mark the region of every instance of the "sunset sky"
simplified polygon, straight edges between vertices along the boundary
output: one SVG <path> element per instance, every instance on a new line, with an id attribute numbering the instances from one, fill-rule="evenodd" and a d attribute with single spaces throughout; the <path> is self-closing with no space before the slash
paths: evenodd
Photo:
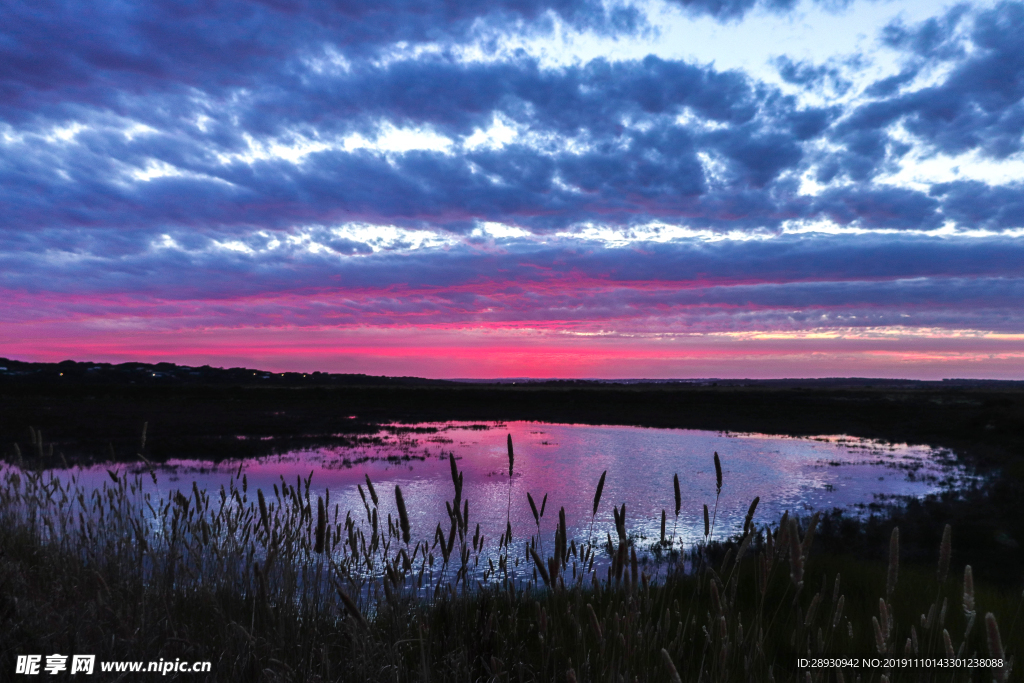
<path id="1" fill-rule="evenodd" d="M 28 360 L 140 361 L 436 377 L 966 377 L 1024 379 L 1024 3 L 770 0 L 405 0 L 164 2 L 8 0 L 0 5 L 0 356 Z"/>

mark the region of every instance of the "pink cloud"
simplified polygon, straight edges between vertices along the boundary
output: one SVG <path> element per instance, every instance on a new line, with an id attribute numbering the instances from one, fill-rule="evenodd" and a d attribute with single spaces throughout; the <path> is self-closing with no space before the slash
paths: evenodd
<path id="1" fill-rule="evenodd" d="M 837 338 L 751 338 L 717 335 L 581 336 L 560 331 L 500 328 L 392 327 L 313 328 L 261 327 L 182 329 L 160 331 L 145 327 L 133 329 L 79 324 L 42 323 L 3 328 L 3 355 L 26 360 L 57 361 L 69 358 L 96 361 L 170 361 L 188 365 L 247 366 L 274 371 L 323 371 L 435 377 L 504 377 L 625 378 L 877 376 L 931 379 L 962 377 L 1024 379 L 1024 340 L 1015 335 L 955 338 L 939 333 Z"/>

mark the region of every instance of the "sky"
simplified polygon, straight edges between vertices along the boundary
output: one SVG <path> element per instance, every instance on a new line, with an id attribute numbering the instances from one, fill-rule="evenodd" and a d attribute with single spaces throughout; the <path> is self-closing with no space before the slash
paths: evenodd
<path id="1" fill-rule="evenodd" d="M 237 1 L 9 0 L 0 5 L 0 355 L 21 360 L 139 361 L 432 377 L 694 378 L 869 377 L 1024 379 L 1024 2 L 906 2 L 878 0 L 453 0 Z"/>

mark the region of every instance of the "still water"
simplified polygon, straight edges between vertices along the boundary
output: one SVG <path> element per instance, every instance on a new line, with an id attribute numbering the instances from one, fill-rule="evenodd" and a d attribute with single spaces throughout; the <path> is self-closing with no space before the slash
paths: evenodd
<path id="1" fill-rule="evenodd" d="M 172 460 L 159 472 L 154 492 L 163 495 L 176 489 L 190 490 L 193 483 L 214 491 L 240 472 L 246 476 L 251 499 L 256 488 L 269 492 L 283 478 L 291 484 L 312 474 L 311 493 L 330 494 L 331 509 L 337 504 L 342 518 L 349 509 L 357 520 L 365 516 L 357 486 L 369 475 L 379 496 L 381 513 L 396 515 L 394 488 L 401 486 L 415 538 L 430 539 L 438 522 L 447 530 L 449 521 L 444 502 L 455 495 L 447 454 L 453 453 L 464 476 L 463 499 L 469 499 L 471 532 L 477 523 L 494 546 L 510 515 L 515 538 L 524 539 L 537 531 L 526 495 L 531 492 L 538 506 L 548 496 L 540 531 L 550 540 L 563 506 L 571 537 L 584 538 L 590 534 L 593 497 L 601 473 L 607 469 L 607 480 L 592 530 L 600 537 L 614 529 L 612 505 L 626 504 L 628 531 L 655 541 L 660 536 L 661 510 L 668 510 L 668 533 L 689 545 L 703 538 L 703 504 L 715 510 L 717 488 L 712 453 L 720 454 L 724 472 L 714 536 L 719 539 L 738 532 L 752 498 L 761 496 L 755 522 L 776 522 L 785 510 L 802 515 L 838 507 L 859 515 L 903 497 L 919 497 L 965 483 L 969 476 L 951 453 L 922 446 L 885 443 L 840 436 L 805 438 L 674 429 L 539 423 L 535 422 L 475 423 L 448 422 L 388 426 L 356 447 L 296 452 L 254 460 L 214 463 L 192 460 Z M 98 483 L 107 477 L 106 466 L 78 472 L 80 481 Z M 682 498 L 681 513 L 676 521 L 672 475 L 679 474 Z M 511 434 L 516 452 L 510 490 L 506 439 Z"/>

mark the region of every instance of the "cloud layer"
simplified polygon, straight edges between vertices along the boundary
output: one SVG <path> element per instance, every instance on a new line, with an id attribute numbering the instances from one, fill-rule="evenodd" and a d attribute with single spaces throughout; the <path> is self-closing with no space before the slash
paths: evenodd
<path id="1" fill-rule="evenodd" d="M 642 375 L 645 344 L 697 335 L 746 335 L 745 344 L 774 335 L 822 335 L 817 351 L 831 353 L 839 340 L 993 340 L 1013 351 L 1024 328 L 1024 141 L 1024 4 L 958 5 L 919 22 L 894 13 L 870 38 L 887 62 L 867 51 L 819 59 L 781 44 L 761 71 L 731 70 L 676 55 L 578 60 L 543 52 L 561 36 L 642 44 L 662 31 L 658 21 L 719 21 L 724 29 L 764 17 L 821 11 L 797 2 L 423 2 L 395 4 L 274 2 L 201 4 L 93 2 L 87 10 L 61 2 L 6 3 L 0 10 L 0 291 L 8 303 L 0 327 L 4 345 L 31 355 L 44 329 L 98 344 L 48 343 L 46 353 L 78 357 L 93 348 L 113 357 L 133 356 L 132 335 L 169 334 L 164 353 L 191 354 L 188 335 L 254 328 L 266 335 L 356 335 L 358 330 L 433 330 L 455 346 L 474 335 L 529 328 L 550 342 L 571 339 L 581 359 L 614 337 L 624 352 L 599 366 L 605 374 Z M 699 369 L 681 360 L 657 364 L 657 373 L 687 377 Z M 291 355 L 348 368 L 296 343 Z M 844 357 L 851 375 L 864 365 L 869 349 Z M 582 359 L 569 375 L 598 367 Z M 853 4 L 832 4 L 828 12 L 852 11 Z M 284 351 L 263 361 L 292 362 Z"/>

